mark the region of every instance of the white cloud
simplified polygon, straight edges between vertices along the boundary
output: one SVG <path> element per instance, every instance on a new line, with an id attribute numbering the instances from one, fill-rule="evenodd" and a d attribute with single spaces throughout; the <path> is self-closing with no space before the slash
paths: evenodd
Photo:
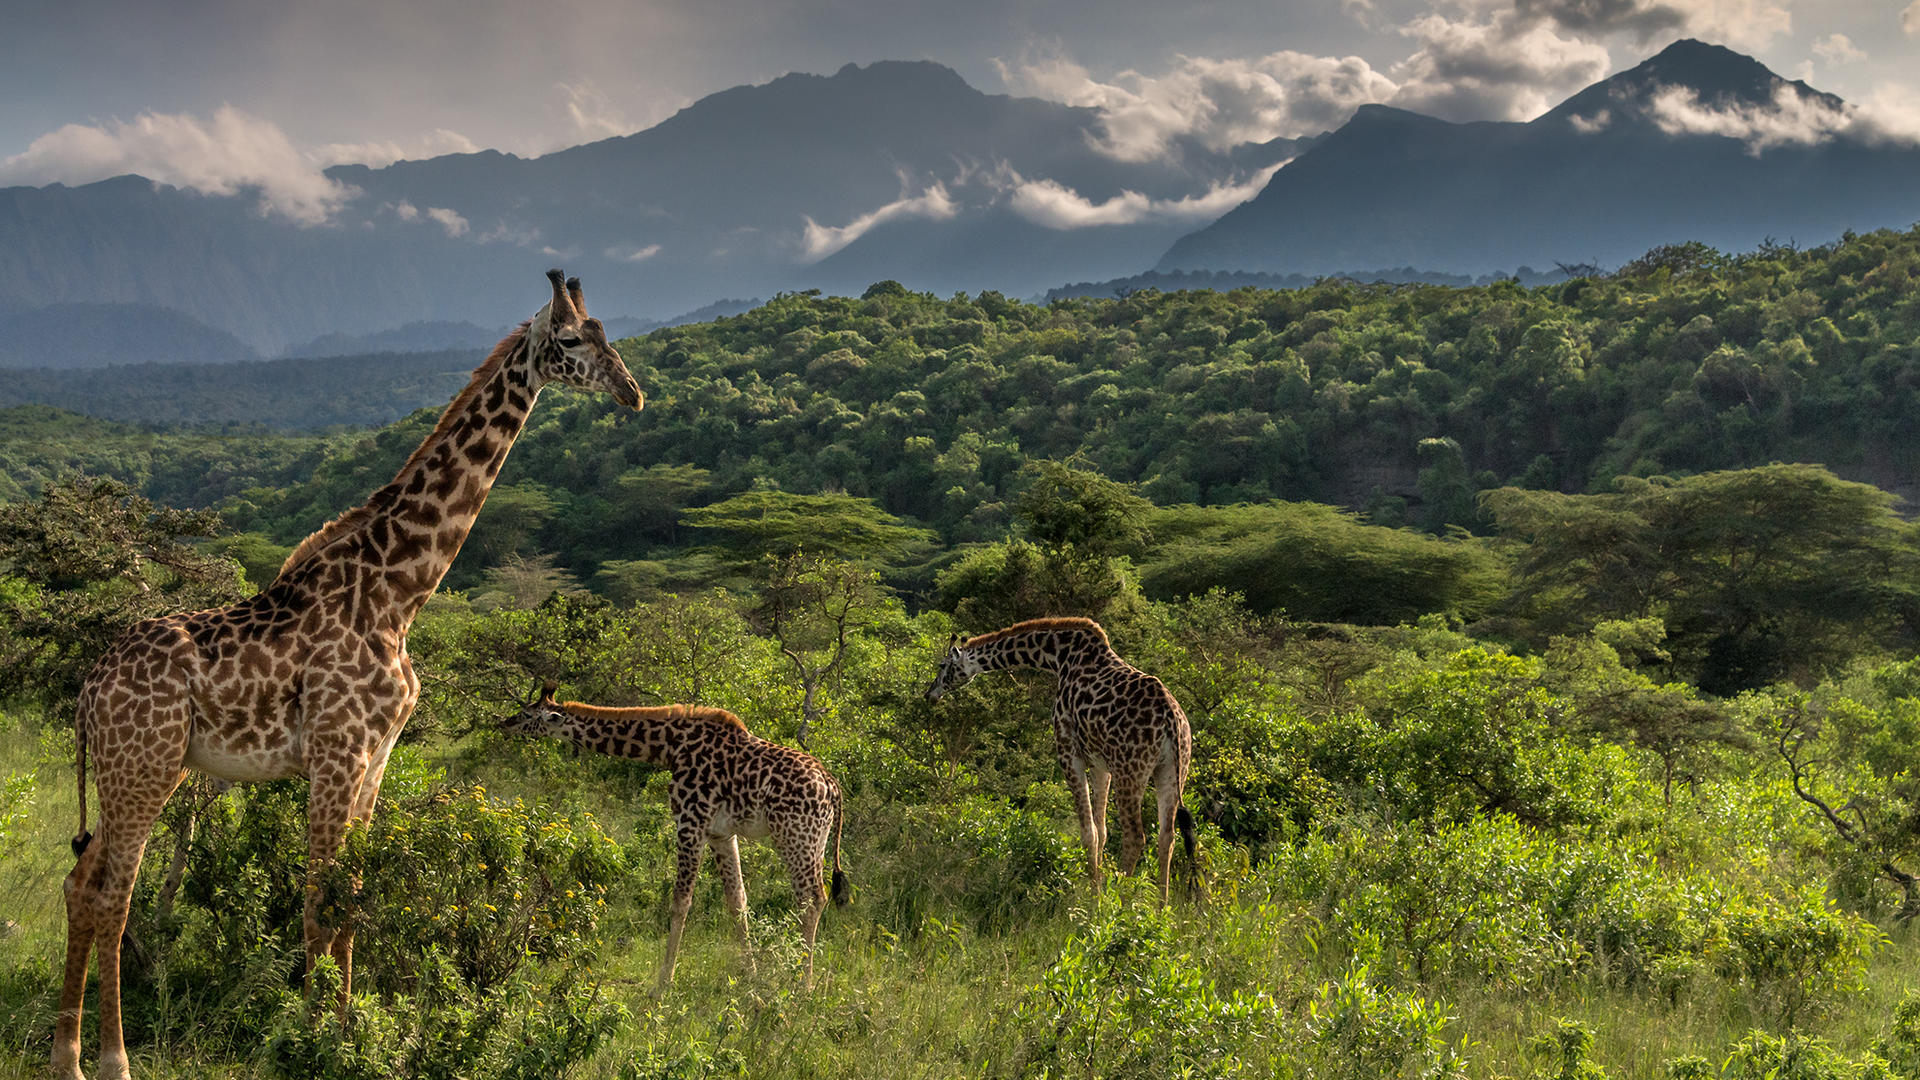
<path id="1" fill-rule="evenodd" d="M 567 97 L 562 107 L 570 127 L 563 145 L 571 145 L 629 134 L 641 126 L 632 122 L 589 80 L 578 84 L 560 83 L 559 88 Z"/>
<path id="2" fill-rule="evenodd" d="M 1838 65 L 1863 61 L 1867 59 L 1867 54 L 1855 46 L 1845 34 L 1835 32 L 1814 40 L 1811 44 L 1812 51 L 1830 65 Z"/>
<path id="3" fill-rule="evenodd" d="M 606 259 L 633 262 L 643 262 L 657 255 L 662 249 L 660 244 L 655 243 L 636 248 L 610 247 L 603 250 L 603 255 Z"/>
<path id="4" fill-rule="evenodd" d="M 917 196 L 904 196 L 858 217 L 846 225 L 837 227 L 821 226 L 808 215 L 802 239 L 803 257 L 809 262 L 824 259 L 852 243 L 874 227 L 888 222 L 914 217 L 943 220 L 952 218 L 959 210 L 943 183 L 935 182 Z"/>
<path id="5" fill-rule="evenodd" d="M 361 164 L 373 168 L 381 168 L 402 160 L 418 160 L 448 154 L 477 152 L 482 148 L 462 134 L 441 127 L 426 135 L 404 141 L 387 140 L 358 143 L 324 143 L 308 155 L 322 166 L 340 164 Z"/>
<path id="6" fill-rule="evenodd" d="M 1568 117 L 1571 126 L 1580 134 L 1595 134 L 1605 130 L 1610 125 L 1612 118 L 1611 111 L 1603 108 L 1590 116 L 1572 115 Z"/>
<path id="7" fill-rule="evenodd" d="M 417 207 L 405 200 L 397 204 L 388 204 L 400 221 L 405 222 L 411 222 L 417 220 L 420 213 Z"/>
<path id="8" fill-rule="evenodd" d="M 232 196 L 248 190 L 258 193 L 261 213 L 278 215 L 305 227 L 325 223 L 357 190 L 327 178 L 314 158 L 298 150 L 276 125 L 231 106 L 222 106 L 206 121 L 188 114 L 144 113 L 129 122 L 114 121 L 101 125 L 69 124 L 34 140 L 24 152 L 0 161 L 0 183 L 38 185 L 53 183 L 82 184 L 129 173 L 210 195 Z"/>
<path id="9" fill-rule="evenodd" d="M 441 225 L 450 237 L 460 237 L 468 234 L 470 230 L 469 221 L 451 208 L 430 208 L 424 210 L 424 215 L 429 219 Z"/>
<path id="10" fill-rule="evenodd" d="M 1144 161 L 1167 154 L 1176 139 L 1189 138 L 1216 152 L 1239 144 L 1319 133 L 1340 126 L 1359 105 L 1387 100 L 1396 90 L 1395 84 L 1358 57 L 1334 58 L 1284 51 L 1251 60 L 1178 57 L 1173 71 L 1156 78 L 1125 70 L 1106 83 L 1094 79 L 1085 67 L 1062 55 L 1023 58 L 1016 65 L 994 60 L 1004 82 L 1014 91 L 1099 110 L 1098 132 L 1089 138 L 1096 149 L 1120 161 Z"/>
<path id="11" fill-rule="evenodd" d="M 1920 36 L 1920 0 L 1915 0 L 1901 12 L 1900 20 L 1903 31 L 1910 36 Z"/>
<path id="12" fill-rule="evenodd" d="M 1052 179 L 1027 181 L 1013 174 L 1014 185 L 1008 202 L 1013 211 L 1029 221 L 1059 231 L 1095 226 L 1135 224 L 1148 221 L 1189 222 L 1211 221 L 1258 194 L 1283 163 L 1262 170 L 1240 183 L 1220 183 L 1203 193 L 1178 199 L 1154 199 L 1129 189 L 1098 204 Z"/>
<path id="13" fill-rule="evenodd" d="M 1685 31 L 1695 36 L 1750 52 L 1764 49 L 1778 37 L 1792 30 L 1791 0 L 1676 0 L 1673 5 L 1683 13 Z"/>
<path id="14" fill-rule="evenodd" d="M 1920 145 L 1920 107 L 1910 99 L 1894 98 L 1882 90 L 1864 106 L 1834 106 L 1817 97 L 1804 96 L 1790 86 L 1779 85 L 1769 106 L 1739 105 L 1712 107 L 1702 104 L 1692 89 L 1668 86 L 1656 94 L 1651 104 L 1651 117 L 1668 134 L 1716 135 L 1741 140 L 1754 155 L 1779 146 L 1810 146 L 1841 138 L 1876 144 Z"/>
<path id="15" fill-rule="evenodd" d="M 1613 67 L 1606 47 L 1593 41 L 1560 35 L 1550 21 L 1510 8 L 1484 21 L 1451 18 L 1432 11 L 1413 20 L 1400 32 L 1417 40 L 1421 48 L 1391 69 L 1401 85 L 1391 104 L 1450 120 L 1529 120 L 1572 93 L 1606 76 Z"/>

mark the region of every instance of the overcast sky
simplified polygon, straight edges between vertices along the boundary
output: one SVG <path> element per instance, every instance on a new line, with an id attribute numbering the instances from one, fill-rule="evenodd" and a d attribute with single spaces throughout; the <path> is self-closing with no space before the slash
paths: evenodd
<path id="1" fill-rule="evenodd" d="M 11 11 L 0 79 L 0 183 L 83 182 L 129 170 L 210 191 L 295 168 L 493 147 L 526 156 L 651 125 L 704 94 L 797 71 L 830 73 L 847 62 L 922 58 L 950 65 L 980 90 L 1044 96 L 1105 109 L 1107 148 L 1118 156 L 1149 156 L 1182 131 L 1222 144 L 1327 130 L 1368 100 L 1387 102 L 1452 119 L 1529 119 L 1586 84 L 1634 64 L 1680 35 L 1726 44 L 1873 112 L 1887 129 L 1920 133 L 1920 0 L 1094 0 L 1036 3 L 1007 0 L 641 0 L 66 0 L 22 5 Z"/>

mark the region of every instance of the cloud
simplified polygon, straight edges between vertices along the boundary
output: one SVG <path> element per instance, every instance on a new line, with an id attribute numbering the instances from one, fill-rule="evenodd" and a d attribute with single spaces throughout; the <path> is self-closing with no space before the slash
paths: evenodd
<path id="1" fill-rule="evenodd" d="M 1669 134 L 1714 135 L 1741 140 L 1756 157 L 1767 149 L 1784 146 L 1811 146 L 1842 138 L 1873 144 L 1920 145 L 1920 106 L 1879 93 L 1864 106 L 1832 104 L 1783 84 L 1776 87 L 1770 106 L 1743 104 L 1711 107 L 1701 103 L 1693 89 L 1669 86 L 1656 93 L 1649 108 L 1654 121 Z"/>
<path id="2" fill-rule="evenodd" d="M 607 247 L 603 252 L 604 257 L 611 260 L 634 262 L 643 262 L 657 255 L 663 249 L 659 243 L 653 243 L 637 248 Z"/>
<path id="3" fill-rule="evenodd" d="M 943 183 L 935 182 L 917 196 L 904 196 L 858 217 L 846 225 L 837 227 L 821 226 L 808 215 L 802 239 L 803 257 L 808 263 L 821 260 L 851 244 L 875 226 L 911 217 L 920 217 L 936 220 L 951 219 L 959 210 Z"/>
<path id="4" fill-rule="evenodd" d="M 1178 199 L 1154 199 L 1129 189 L 1098 204 L 1052 179 L 1027 181 L 1014 174 L 1009 204 L 1013 211 L 1027 220 L 1051 229 L 1066 230 L 1105 225 L 1126 225 L 1152 221 L 1177 222 L 1209 222 L 1258 194 L 1282 164 L 1264 169 L 1240 183 L 1221 183 L 1203 193 Z"/>
<path id="5" fill-rule="evenodd" d="M 1903 31 L 1909 36 L 1920 36 L 1920 0 L 1915 0 L 1901 12 L 1900 20 Z"/>
<path id="6" fill-rule="evenodd" d="M 82 184 L 129 173 L 210 195 L 230 196 L 246 191 L 258 192 L 260 210 L 305 226 L 324 224 L 357 190 L 327 178 L 313 158 L 297 149 L 276 125 L 231 106 L 222 106 L 206 121 L 188 114 L 143 113 L 129 122 L 113 121 L 103 125 L 69 124 L 34 140 L 24 152 L 0 161 L 0 183 L 38 185 L 53 183 Z"/>
<path id="7" fill-rule="evenodd" d="M 420 213 L 417 207 L 404 200 L 397 204 L 388 204 L 400 221 L 405 222 L 411 222 L 417 220 Z"/>
<path id="8" fill-rule="evenodd" d="M 1515 15 L 1525 23 L 1548 21 L 1562 31 L 1589 38 L 1626 34 L 1643 44 L 1660 35 L 1683 28 L 1688 24 L 1688 13 L 1681 6 L 1668 2 L 1649 3 L 1644 0 L 1514 0 Z"/>
<path id="9" fill-rule="evenodd" d="M 630 122 L 605 94 L 589 81 L 576 84 L 560 83 L 559 88 L 567 97 L 562 107 L 570 128 L 564 141 L 567 146 L 629 134 L 639 129 L 640 125 Z"/>
<path id="10" fill-rule="evenodd" d="M 481 147 L 462 134 L 440 127 L 427 135 L 404 141 L 387 140 L 358 143 L 329 143 L 315 148 L 308 156 L 322 166 L 341 164 L 361 164 L 373 168 L 382 168 L 402 160 L 419 160 L 447 154 L 479 152 Z"/>
<path id="11" fill-rule="evenodd" d="M 993 61 L 1003 80 L 1013 91 L 1098 110 L 1099 116 L 1089 142 L 1099 151 L 1118 160 L 1136 162 L 1167 155 L 1176 139 L 1190 139 L 1215 152 L 1245 143 L 1315 134 L 1343 124 L 1358 106 L 1387 100 L 1396 90 L 1395 84 L 1359 57 L 1334 58 L 1284 51 L 1253 59 L 1213 59 L 1179 56 L 1171 72 L 1156 78 L 1125 70 L 1106 83 L 1094 79 L 1087 69 L 1063 55 L 1028 57 L 1014 64 Z"/>
<path id="12" fill-rule="evenodd" d="M 1412 20 L 1401 32 L 1419 41 L 1419 50 L 1389 70 L 1401 82 L 1391 104 L 1450 120 L 1527 120 L 1539 115 L 1570 94 L 1606 76 L 1613 67 L 1606 47 L 1581 37 L 1562 37 L 1552 20 L 1515 8 L 1499 11 L 1486 21 L 1448 17 L 1433 11 Z"/>
<path id="13" fill-rule="evenodd" d="M 428 208 L 423 212 L 427 218 L 441 225 L 450 237 L 459 237 L 469 234 L 470 228 L 468 220 L 454 210 L 443 208 Z"/>
<path id="14" fill-rule="evenodd" d="M 1815 40 L 1811 44 L 1812 51 L 1830 65 L 1838 65 L 1863 61 L 1867 59 L 1867 54 L 1853 45 L 1847 35 L 1835 32 Z"/>

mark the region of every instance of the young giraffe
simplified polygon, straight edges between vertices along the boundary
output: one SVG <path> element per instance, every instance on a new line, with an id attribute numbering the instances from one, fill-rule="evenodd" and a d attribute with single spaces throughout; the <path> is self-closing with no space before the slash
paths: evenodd
<path id="1" fill-rule="evenodd" d="M 554 270 L 551 301 L 498 345 L 390 483 L 301 542 L 266 589 L 232 607 L 150 619 L 129 627 L 96 664 L 79 694 L 76 726 L 81 823 L 73 846 L 79 861 L 65 882 L 69 937 L 52 1057 L 53 1072 L 63 1080 L 80 1080 L 79 1033 L 89 952 L 99 947 L 101 1080 L 123 1080 L 129 1075 L 120 1016 L 119 958 L 131 892 L 151 826 L 188 768 L 234 782 L 309 777 L 308 889 L 304 921 L 307 968 L 331 953 L 341 972 L 340 1007 L 344 1012 L 351 986 L 352 929 L 322 924 L 315 883 L 319 868 L 334 855 L 348 822 L 369 818 L 392 749 L 421 688 L 406 650 L 407 631 L 464 542 L 542 386 L 551 382 L 606 392 L 636 411 L 644 403 L 639 388 L 597 321 L 587 317 L 578 284 Z M 86 766 L 91 752 L 100 802 L 98 836 L 86 831 Z"/>
<path id="2" fill-rule="evenodd" d="M 1093 878 L 1098 884 L 1107 832 L 1106 813 L 1109 784 L 1117 791 L 1123 834 L 1121 864 L 1130 875 L 1143 852 L 1145 839 L 1138 806 L 1149 781 L 1154 785 L 1158 804 L 1159 900 L 1168 899 L 1174 828 L 1180 829 L 1189 862 L 1195 850 L 1191 815 L 1181 803 L 1191 752 L 1190 726 L 1182 708 L 1160 680 L 1135 669 L 1114 652 L 1101 625 L 1087 618 L 1034 619 L 950 645 L 925 696 L 935 701 L 981 672 L 1027 666 L 1057 674 L 1057 688 L 1053 716 L 1056 753 L 1074 800 Z"/>
<path id="3" fill-rule="evenodd" d="M 833 776 L 812 755 L 753 736 L 737 716 L 725 710 L 684 705 L 630 708 L 609 708 L 554 700 L 555 683 L 547 682 L 538 699 L 501 724 L 504 730 L 518 734 L 556 737 L 597 752 L 663 766 L 671 771 L 669 805 L 676 823 L 677 863 L 668 939 L 655 993 L 664 993 L 671 981 L 704 845 L 711 844 L 724 895 L 744 947 L 747 943 L 747 904 L 736 838 L 769 839 L 787 866 L 802 913 L 806 981 L 811 984 L 816 931 L 827 897 L 822 871 L 828 839 L 832 838 L 832 899 L 837 906 L 847 903 L 850 888 L 841 867 L 842 790 Z"/>

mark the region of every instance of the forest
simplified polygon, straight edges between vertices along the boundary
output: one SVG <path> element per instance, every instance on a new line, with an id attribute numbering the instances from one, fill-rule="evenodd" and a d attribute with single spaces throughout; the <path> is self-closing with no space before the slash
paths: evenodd
<path id="1" fill-rule="evenodd" d="M 1161 292 L 1027 304 L 988 294 L 941 299 L 880 282 L 858 298 L 788 294 L 744 314 L 619 343 L 649 402 L 638 415 L 586 394 L 543 397 L 446 584 L 414 625 L 410 647 L 424 688 L 368 827 L 353 830 L 324 887 L 360 935 L 351 1024 L 309 1017 L 302 990 L 305 783 L 182 786 L 148 844 L 128 938 L 124 1008 L 135 1074 L 158 1077 L 1176 1077 L 1920 1079 L 1920 978 L 1911 962 L 1920 887 L 1920 530 L 1907 515 L 1920 382 L 1920 230 L 1727 255 L 1692 244 L 1657 250 L 1618 271 L 1539 286 L 1319 283 L 1297 289 Z M 136 618 L 238 600 L 269 580 L 294 542 L 389 479 L 439 415 L 428 409 L 381 429 L 297 433 L 86 419 L 36 406 L 1 413 L 0 600 L 0 1077 L 41 1075 L 50 1043 L 75 818 L 73 698 L 92 659 Z M 703 871 L 673 989 L 654 997 L 675 854 L 663 772 L 497 729 L 545 679 L 586 703 L 713 705 L 820 759 L 844 787 L 850 904 L 824 916 L 813 987 L 800 986 L 798 912 L 774 851 L 743 843 L 754 966 L 740 956 L 715 874 Z M 923 697 L 949 638 L 1051 614 L 1097 617 L 1123 657 L 1164 681 L 1191 718 L 1197 857 L 1175 860 L 1174 900 L 1162 910 L 1149 874 L 1091 887 L 1049 726 L 1050 677 L 986 674 L 936 704 Z"/>

